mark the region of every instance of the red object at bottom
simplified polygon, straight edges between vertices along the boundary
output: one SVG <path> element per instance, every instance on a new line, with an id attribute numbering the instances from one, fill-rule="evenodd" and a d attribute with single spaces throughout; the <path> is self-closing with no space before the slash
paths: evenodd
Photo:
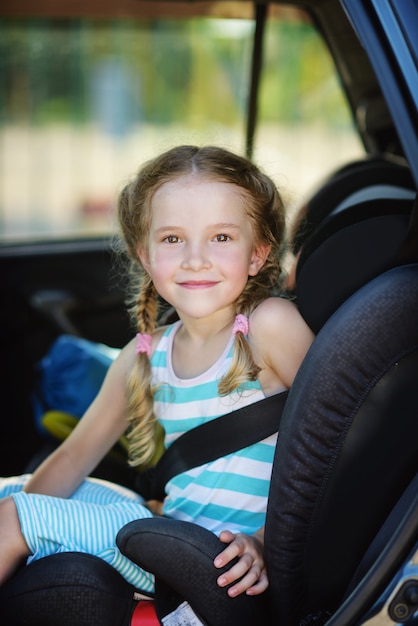
<path id="1" fill-rule="evenodd" d="M 154 601 L 140 600 L 137 605 L 132 616 L 131 622 L 131 626 L 160 626 L 160 623 L 157 617 L 155 610 L 155 606 Z"/>

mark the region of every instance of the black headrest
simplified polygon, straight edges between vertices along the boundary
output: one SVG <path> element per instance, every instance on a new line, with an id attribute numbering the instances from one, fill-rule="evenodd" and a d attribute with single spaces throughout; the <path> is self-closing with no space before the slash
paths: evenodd
<path id="1" fill-rule="evenodd" d="M 304 318 L 313 331 L 317 333 L 323 325 L 344 301 L 358 289 L 379 274 L 396 265 L 398 253 L 407 235 L 413 201 L 410 199 L 378 199 L 353 205 L 341 212 L 328 216 L 304 244 L 297 267 L 296 278 L 296 297 L 298 306 Z"/>
<path id="2" fill-rule="evenodd" d="M 341 212 L 354 205 L 361 204 L 370 200 L 385 198 L 395 200 L 407 200 L 412 198 L 416 190 L 413 178 L 407 165 L 392 159 L 383 157 L 373 157 L 352 162 L 331 173 L 311 196 L 304 206 L 296 210 L 301 216 L 297 230 L 293 235 L 294 240 L 291 246 L 296 254 L 307 239 L 322 223 L 328 216 Z"/>
<path id="3" fill-rule="evenodd" d="M 273 471 L 266 522 L 265 544 L 271 591 L 272 613 L 280 626 L 294 626 L 309 613 L 318 614 L 336 609 L 361 558 L 388 514 L 417 471 L 418 445 L 418 395 L 416 391 L 416 373 L 418 369 L 418 264 L 395 268 L 376 278 L 359 290 L 340 307 L 319 332 L 300 369 L 291 388 L 282 418 Z"/>

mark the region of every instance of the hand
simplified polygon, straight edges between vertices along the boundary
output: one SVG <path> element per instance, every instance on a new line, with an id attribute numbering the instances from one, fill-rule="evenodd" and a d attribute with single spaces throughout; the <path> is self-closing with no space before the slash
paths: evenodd
<path id="1" fill-rule="evenodd" d="M 265 591 L 269 584 L 264 561 L 263 538 L 263 532 L 262 530 L 251 536 L 239 533 L 235 534 L 228 531 L 222 531 L 219 538 L 223 542 L 229 544 L 227 548 L 220 553 L 214 560 L 215 567 L 219 568 L 224 566 L 237 556 L 240 560 L 229 570 L 224 573 L 218 578 L 217 582 L 220 587 L 224 587 L 239 579 L 239 582 L 228 589 L 228 596 L 233 597 L 245 592 L 248 595 L 256 595 Z"/>

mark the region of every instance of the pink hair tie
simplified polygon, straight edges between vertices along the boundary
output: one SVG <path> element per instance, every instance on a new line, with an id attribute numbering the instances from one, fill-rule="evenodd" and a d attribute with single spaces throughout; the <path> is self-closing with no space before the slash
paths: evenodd
<path id="1" fill-rule="evenodd" d="M 146 353 L 149 359 L 151 356 L 151 346 L 152 336 L 149 334 L 145 334 L 137 333 L 136 338 L 136 354 Z"/>
<path id="2" fill-rule="evenodd" d="M 240 332 L 244 335 L 248 335 L 249 326 L 249 322 L 248 317 L 242 314 L 237 314 L 239 315 L 236 315 L 233 327 L 233 335 L 235 335 L 239 332 Z"/>

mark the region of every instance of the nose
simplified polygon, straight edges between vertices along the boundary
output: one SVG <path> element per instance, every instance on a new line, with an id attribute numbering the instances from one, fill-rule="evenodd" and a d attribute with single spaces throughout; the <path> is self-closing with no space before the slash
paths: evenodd
<path id="1" fill-rule="evenodd" d="M 198 271 L 202 269 L 206 269 L 210 267 L 211 263 L 206 246 L 202 243 L 198 242 L 189 242 L 185 248 L 185 252 L 182 263 L 182 269 L 188 269 L 194 271 Z"/>

